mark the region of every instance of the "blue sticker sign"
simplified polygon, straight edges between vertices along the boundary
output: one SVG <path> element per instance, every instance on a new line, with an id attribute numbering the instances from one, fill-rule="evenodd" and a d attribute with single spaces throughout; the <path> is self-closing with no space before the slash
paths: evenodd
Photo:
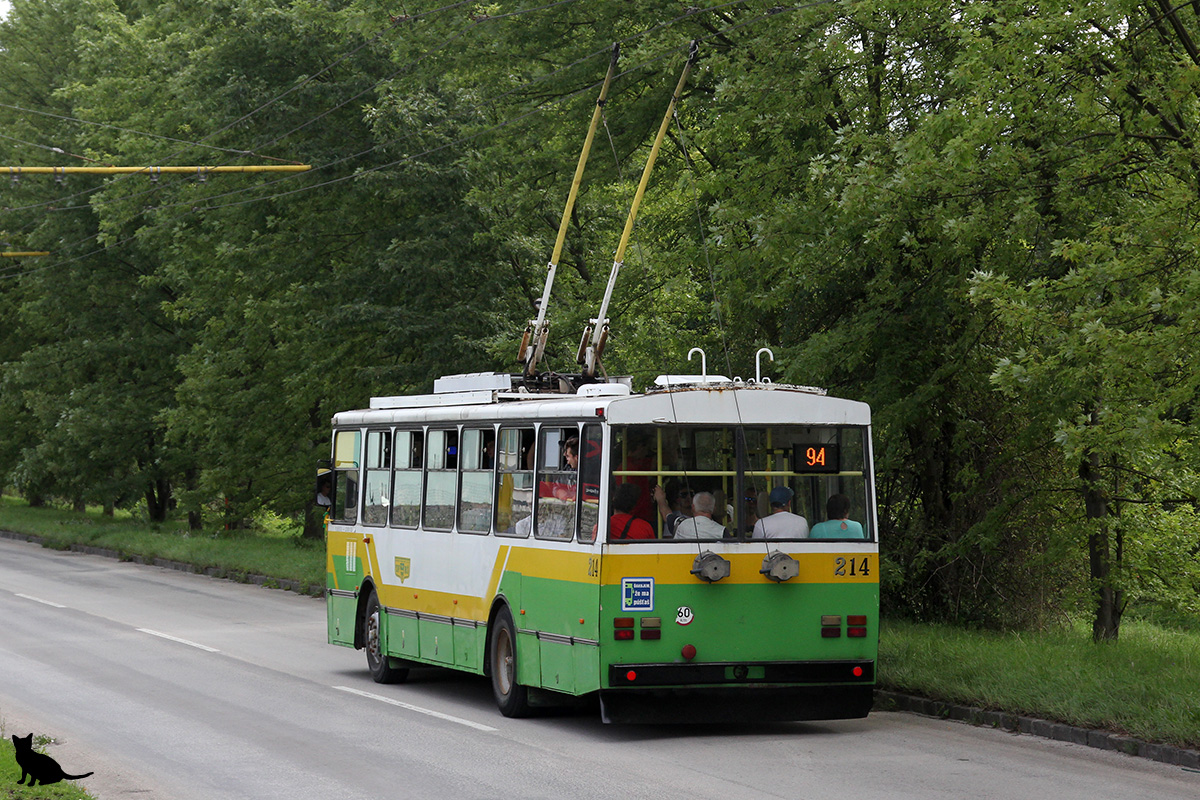
<path id="1" fill-rule="evenodd" d="M 643 612 L 654 611 L 654 577 L 630 577 L 621 579 L 622 601 L 621 608 L 622 612 Z"/>

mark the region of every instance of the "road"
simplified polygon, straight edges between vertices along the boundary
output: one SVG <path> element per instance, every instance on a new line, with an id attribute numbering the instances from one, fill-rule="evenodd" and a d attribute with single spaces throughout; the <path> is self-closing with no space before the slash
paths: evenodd
<path id="1" fill-rule="evenodd" d="M 6 735 L 37 731 L 60 741 L 48 751 L 69 772 L 96 772 L 80 783 L 102 800 L 132 796 L 149 800 L 403 798 L 804 798 L 808 800 L 987 797 L 1028 799 L 1053 793 L 1054 800 L 1109 798 L 1194 799 L 1200 795 L 1200 774 L 1110 752 L 906 714 L 877 712 L 862 721 L 725 726 L 605 726 L 588 710 L 528 720 L 507 720 L 496 711 L 486 679 L 438 670 L 415 670 L 408 684 L 381 686 L 370 681 L 362 652 L 326 645 L 323 601 L 289 593 L 86 555 L 49 551 L 29 543 L 0 540 L 0 722 Z"/>

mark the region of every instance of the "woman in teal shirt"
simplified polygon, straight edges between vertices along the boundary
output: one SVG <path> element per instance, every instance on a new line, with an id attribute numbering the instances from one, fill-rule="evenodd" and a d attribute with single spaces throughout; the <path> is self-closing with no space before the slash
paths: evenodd
<path id="1" fill-rule="evenodd" d="M 859 522 L 848 519 L 851 502 L 845 494 L 834 494 L 827 499 L 827 521 L 812 526 L 807 538 L 841 539 L 848 538 L 865 538 L 862 526 Z"/>

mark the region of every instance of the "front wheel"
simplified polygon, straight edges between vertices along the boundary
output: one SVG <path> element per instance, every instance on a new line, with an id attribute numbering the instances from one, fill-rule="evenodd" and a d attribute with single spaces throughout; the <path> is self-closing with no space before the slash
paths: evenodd
<path id="1" fill-rule="evenodd" d="M 372 589 L 366 604 L 364 620 L 364 648 L 366 652 L 368 667 L 375 682 L 380 683 L 400 683 L 406 680 L 410 671 L 406 668 L 395 668 L 391 666 L 388 656 L 383 651 L 381 632 L 382 612 L 376 592 Z"/>
<path id="2" fill-rule="evenodd" d="M 510 611 L 506 606 L 499 611 L 494 621 L 494 628 L 491 638 L 489 653 L 491 680 L 495 699 L 502 714 L 507 717 L 526 717 L 529 713 L 528 692 L 526 687 L 517 683 L 517 654 L 515 628 Z"/>

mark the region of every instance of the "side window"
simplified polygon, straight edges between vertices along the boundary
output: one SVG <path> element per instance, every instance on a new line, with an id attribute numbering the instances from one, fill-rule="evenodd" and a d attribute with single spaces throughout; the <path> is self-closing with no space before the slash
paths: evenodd
<path id="1" fill-rule="evenodd" d="M 500 428 L 497 444 L 497 494 L 495 518 L 495 528 L 498 534 L 525 537 L 530 534 L 533 520 L 533 482 L 534 432 L 532 428 Z"/>
<path id="2" fill-rule="evenodd" d="M 462 433 L 462 438 L 459 453 L 462 469 L 458 516 L 458 528 L 461 532 L 490 533 L 493 513 L 494 464 L 495 460 L 495 434 L 493 430 L 465 429 Z"/>
<path id="3" fill-rule="evenodd" d="M 578 537 L 580 542 L 591 542 L 595 540 L 599 519 L 599 500 L 602 475 L 603 436 L 601 426 L 596 424 L 583 425 L 583 434 L 580 440 L 579 462 L 580 512 L 579 532 Z"/>
<path id="4" fill-rule="evenodd" d="M 335 504 L 333 508 L 332 521 L 351 524 L 357 522 L 359 480 L 359 458 L 361 443 L 361 431 L 338 431 L 334 437 Z"/>
<path id="5" fill-rule="evenodd" d="M 540 538 L 569 540 L 574 537 L 577 518 L 580 443 L 577 428 L 542 427 L 540 436 L 538 454 L 536 535 Z"/>
<path id="6" fill-rule="evenodd" d="M 452 530 L 455 517 L 458 455 L 458 434 L 456 430 L 430 430 L 427 435 L 426 444 L 427 473 L 426 478 L 424 512 L 424 528 L 431 530 Z"/>
<path id="7" fill-rule="evenodd" d="M 381 526 L 386 524 L 388 515 L 391 453 L 390 455 L 391 434 L 386 431 L 368 431 L 365 458 L 364 499 L 362 512 L 364 525 Z"/>
<path id="8" fill-rule="evenodd" d="M 392 525 L 407 528 L 415 528 L 419 525 L 422 493 L 422 470 L 424 450 L 424 434 L 420 431 L 396 431 L 394 445 L 395 466 L 392 493 Z"/>

